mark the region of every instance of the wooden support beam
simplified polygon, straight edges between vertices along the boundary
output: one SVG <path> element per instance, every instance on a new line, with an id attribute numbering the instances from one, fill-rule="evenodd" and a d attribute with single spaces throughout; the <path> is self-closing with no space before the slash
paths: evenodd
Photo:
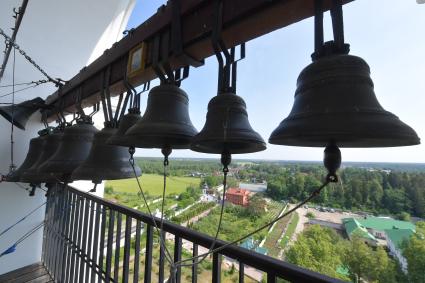
<path id="1" fill-rule="evenodd" d="M 169 40 L 172 28 L 172 1 L 168 1 L 167 5 L 160 7 L 154 15 L 127 35 L 123 39 L 116 43 L 101 56 L 88 66 L 84 68 L 57 92 L 48 97 L 47 103 L 56 106 L 51 110 L 46 110 L 49 121 L 54 120 L 60 104 L 58 100 L 64 100 L 63 104 L 67 112 L 76 112 L 75 101 L 81 92 L 82 107 L 89 107 L 100 100 L 103 72 L 107 67 L 111 66 L 110 90 L 112 95 L 116 95 L 125 90 L 123 82 L 126 73 L 129 51 L 144 41 L 148 49 L 147 64 L 145 70 L 129 80 L 136 87 L 157 77 L 152 68 L 150 58 L 154 38 L 160 35 L 162 43 Z M 223 25 L 222 36 L 225 43 L 229 48 L 305 19 L 314 15 L 314 0 L 223 0 Z M 184 53 L 196 60 L 201 61 L 213 54 L 211 43 L 214 7 L 215 0 L 181 0 L 180 14 L 182 41 Z M 169 62 L 173 71 L 188 64 L 184 61 L 182 56 L 177 56 L 171 52 L 170 46 L 165 46 L 168 50 L 168 58 L 159 58 Z M 332 0 L 324 0 L 324 9 L 329 10 Z M 343 0 L 344 4 L 354 0 Z M 311 35 L 313 38 L 313 26 Z"/>

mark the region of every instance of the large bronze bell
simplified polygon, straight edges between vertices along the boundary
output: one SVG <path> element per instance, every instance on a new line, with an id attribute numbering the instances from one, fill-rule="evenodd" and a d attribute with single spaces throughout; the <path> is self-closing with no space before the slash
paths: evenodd
<path id="1" fill-rule="evenodd" d="M 181 89 L 173 84 L 164 83 L 152 89 L 149 94 L 147 103 L 147 107 L 142 119 L 129 129 L 126 133 L 128 137 L 128 141 L 136 147 L 145 148 L 160 148 L 183 149 L 189 148 L 191 138 L 198 132 L 191 123 L 188 110 L 188 95 Z"/>
<path id="2" fill-rule="evenodd" d="M 117 133 L 118 129 L 107 126 L 105 128 L 95 134 L 92 148 L 88 157 L 72 174 L 71 180 L 91 180 L 96 184 L 101 183 L 102 180 L 111 180 L 135 177 L 134 172 L 129 162 L 129 155 L 128 151 L 125 147 L 107 144 L 106 141 Z M 139 167 L 135 166 L 136 175 L 141 176 L 141 171 Z"/>
<path id="3" fill-rule="evenodd" d="M 269 142 L 273 144 L 314 147 L 323 147 L 332 142 L 340 147 L 385 147 L 414 145 L 419 144 L 420 140 L 414 130 L 398 119 L 398 117 L 382 108 L 375 95 L 369 67 L 365 61 L 359 57 L 345 54 L 338 54 L 320 58 L 305 68 L 298 77 L 294 105 L 288 117 L 282 121 L 270 136 Z"/>
<path id="4" fill-rule="evenodd" d="M 44 131 L 39 131 L 40 137 L 32 138 L 30 141 L 28 152 L 25 159 L 19 168 L 9 173 L 6 177 L 6 181 L 11 182 L 20 182 L 21 180 L 22 174 L 28 169 L 36 162 L 42 151 L 44 140 L 44 136 L 48 133 Z"/>
<path id="5" fill-rule="evenodd" d="M 50 159 L 40 166 L 39 172 L 46 173 L 54 177 L 59 181 L 69 182 L 72 172 L 85 161 L 89 154 L 93 142 L 94 134 L 99 131 L 92 125 L 91 119 L 87 116 L 78 120 L 77 123 L 72 126 L 65 128 L 59 145 L 56 151 Z"/>
<path id="6" fill-rule="evenodd" d="M 31 100 L 25 101 L 21 103 L 14 105 L 0 107 L 0 115 L 2 116 L 15 126 L 25 131 L 25 126 L 28 120 L 32 114 L 40 108 L 40 106 L 44 105 L 44 99 L 38 97 Z"/>
<path id="7" fill-rule="evenodd" d="M 208 105 L 208 109 L 205 126 L 192 140 L 191 149 L 198 152 L 211 153 L 216 153 L 220 154 L 224 152 L 232 154 L 257 152 L 266 149 L 266 145 L 261 136 L 253 130 L 249 122 L 244 100 L 240 97 L 233 93 L 222 93 L 211 99 Z"/>
<path id="8" fill-rule="evenodd" d="M 21 181 L 29 183 L 53 183 L 57 182 L 57 178 L 47 173 L 40 172 L 39 168 L 48 160 L 49 160 L 56 151 L 60 143 L 63 133 L 64 132 L 58 129 L 54 129 L 53 132 L 47 135 L 43 136 L 44 141 L 42 150 L 40 155 L 35 163 L 27 170 L 22 174 Z"/>
<path id="9" fill-rule="evenodd" d="M 129 109 L 128 113 L 124 115 L 119 123 L 118 130 L 107 140 L 107 144 L 128 147 L 134 146 L 133 141 L 135 140 L 133 139 L 129 139 L 129 137 L 125 134 L 130 127 L 131 127 L 141 120 L 142 116 L 141 118 L 140 112 L 138 109 L 132 108 L 134 109 Z"/>

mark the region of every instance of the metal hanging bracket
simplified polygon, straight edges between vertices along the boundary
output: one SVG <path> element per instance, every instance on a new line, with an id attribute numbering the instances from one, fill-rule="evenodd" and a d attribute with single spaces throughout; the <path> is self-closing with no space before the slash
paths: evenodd
<path id="1" fill-rule="evenodd" d="M 223 4 L 222 0 L 216 0 L 216 4 L 214 16 L 215 22 L 212 32 L 212 45 L 213 49 L 218 61 L 219 68 L 218 75 L 218 93 L 222 93 L 229 92 L 236 93 L 236 87 L 237 62 L 245 58 L 246 54 L 245 43 L 240 44 L 240 55 L 239 59 L 235 59 L 235 47 L 230 48 L 230 53 L 221 36 L 222 29 L 223 11 Z"/>
<path id="2" fill-rule="evenodd" d="M 184 51 L 183 46 L 182 34 L 181 29 L 182 29 L 181 20 L 181 0 L 171 0 L 172 14 L 171 32 L 172 42 L 172 49 L 173 53 L 177 58 L 179 60 L 185 64 L 195 67 L 199 67 L 205 64 L 205 60 L 198 60 L 194 58 L 189 54 Z"/>
<path id="3" fill-rule="evenodd" d="M 311 56 L 312 60 L 314 61 L 320 58 L 332 55 L 339 54 L 348 54 L 350 50 L 350 45 L 344 42 L 343 12 L 342 9 L 342 0 L 332 0 L 332 6 L 330 11 L 332 22 L 333 34 L 334 40 L 332 41 L 324 42 L 323 29 L 323 0 L 315 0 L 315 14 L 314 18 L 315 28 L 315 52 Z"/>

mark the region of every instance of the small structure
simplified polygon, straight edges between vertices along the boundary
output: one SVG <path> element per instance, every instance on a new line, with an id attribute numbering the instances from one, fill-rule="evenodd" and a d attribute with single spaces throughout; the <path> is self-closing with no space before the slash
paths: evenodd
<path id="1" fill-rule="evenodd" d="M 225 200 L 230 202 L 236 205 L 248 206 L 249 204 L 249 191 L 243 189 L 237 188 L 229 188 L 226 192 L 226 198 Z"/>
<path id="2" fill-rule="evenodd" d="M 342 220 L 347 235 L 350 240 L 355 236 L 362 238 L 366 243 L 372 246 L 376 246 L 377 245 L 377 241 L 375 237 L 370 233 L 369 232 L 366 227 L 361 224 L 357 219 L 353 218 L 346 218 Z"/>
<path id="3" fill-rule="evenodd" d="M 392 229 L 390 230 L 385 230 L 385 232 L 387 240 L 387 245 L 391 255 L 396 258 L 399 262 L 404 273 L 407 273 L 407 262 L 403 255 L 402 254 L 402 245 L 404 241 L 406 241 L 415 233 L 414 230 L 408 229 Z"/>
<path id="4" fill-rule="evenodd" d="M 366 217 L 357 219 L 360 224 L 367 228 L 369 232 L 377 238 L 386 240 L 385 230 L 398 229 L 410 229 L 415 231 L 415 226 L 413 223 L 406 221 L 396 220 L 389 217 Z"/>
<path id="5" fill-rule="evenodd" d="M 268 251 L 266 248 L 257 246 L 255 243 L 255 242 L 252 237 L 250 237 L 245 240 L 245 241 L 240 244 L 240 247 L 257 252 L 262 254 L 267 255 Z"/>

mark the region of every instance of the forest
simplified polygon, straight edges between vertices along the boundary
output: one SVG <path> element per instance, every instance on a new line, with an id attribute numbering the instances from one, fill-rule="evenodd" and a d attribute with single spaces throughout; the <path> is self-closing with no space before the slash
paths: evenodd
<path id="1" fill-rule="evenodd" d="M 425 172 L 414 172 L 388 171 L 351 167 L 347 167 L 340 170 L 340 182 L 326 187 L 314 201 L 315 203 L 336 208 L 347 209 L 353 211 L 365 211 L 377 214 L 391 214 L 404 219 L 409 215 L 425 218 Z M 305 198 L 316 188 L 322 184 L 325 171 L 321 166 L 303 166 L 279 167 L 259 165 L 253 170 L 265 173 L 264 179 L 268 182 L 267 194 L 274 199 L 288 200 L 292 202 L 298 202 Z"/>
<path id="2" fill-rule="evenodd" d="M 390 214 L 402 219 L 408 220 L 409 216 L 425 218 L 425 166 L 421 164 L 362 163 L 347 163 L 339 170 L 340 182 L 328 185 L 313 202 L 320 205 L 355 211 L 362 211 L 374 214 Z M 283 200 L 295 203 L 305 199 L 314 190 L 322 184 L 326 171 L 320 163 L 316 162 L 252 161 L 242 161 L 234 160 L 230 167 L 237 169 L 234 177 L 229 178 L 230 185 L 235 186 L 238 182 L 267 181 L 267 189 L 266 194 L 271 198 L 279 201 Z M 184 176 L 194 172 L 205 173 L 201 184 L 206 183 L 210 186 L 216 186 L 222 182 L 222 176 L 213 173 L 221 172 L 221 167 L 218 159 L 171 159 L 168 171 L 171 176 Z M 159 158 L 138 158 L 137 162 L 144 173 L 163 174 L 163 161 Z"/>

